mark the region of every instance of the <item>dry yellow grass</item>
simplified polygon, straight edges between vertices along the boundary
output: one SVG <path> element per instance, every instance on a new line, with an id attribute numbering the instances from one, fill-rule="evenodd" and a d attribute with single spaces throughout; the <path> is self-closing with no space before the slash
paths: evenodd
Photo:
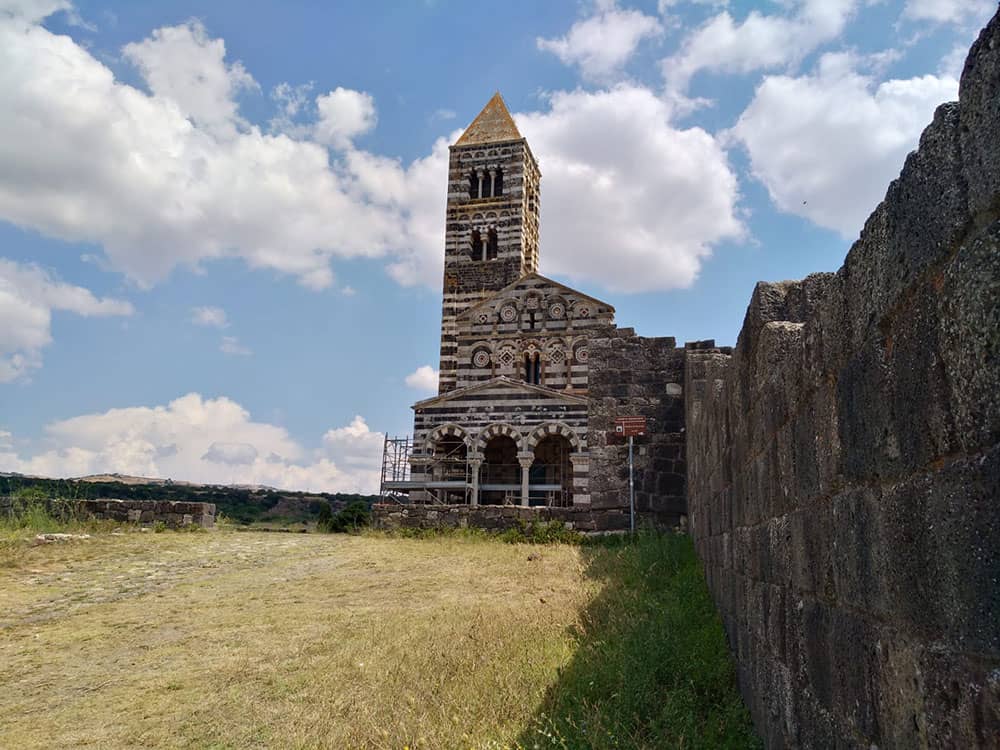
<path id="1" fill-rule="evenodd" d="M 212 533 L 100 535 L 88 541 L 32 548 L 18 566 L 0 571 L 0 747 L 403 748 L 504 747 L 527 727 L 561 668 L 570 663 L 579 614 L 597 593 L 598 583 L 585 575 L 580 549 L 568 546 L 533 547 L 454 538 L 423 540 L 216 531 Z"/>

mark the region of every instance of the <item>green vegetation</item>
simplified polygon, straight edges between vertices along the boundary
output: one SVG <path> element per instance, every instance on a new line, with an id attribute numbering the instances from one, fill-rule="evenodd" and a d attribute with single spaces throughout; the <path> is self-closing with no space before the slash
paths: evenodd
<path id="1" fill-rule="evenodd" d="M 353 501 L 336 513 L 332 513 L 327 504 L 325 512 L 321 510 L 317 526 L 318 530 L 333 533 L 357 533 L 371 524 L 371 512 L 370 505 L 363 501 Z"/>
<path id="2" fill-rule="evenodd" d="M 0 505 L 0 567 L 14 567 L 23 560 L 35 534 L 46 533 L 105 531 L 115 528 L 115 524 L 78 516 L 74 500 L 64 498 L 48 498 L 41 487 L 23 487 L 2 498 Z"/>
<path id="3" fill-rule="evenodd" d="M 448 527 L 414 528 L 402 527 L 386 530 L 375 530 L 368 532 L 374 536 L 416 539 L 456 538 L 472 540 L 487 540 L 500 541 L 512 544 L 581 544 L 587 539 L 583 534 L 566 528 L 561 521 L 536 521 L 528 522 L 518 519 L 517 526 L 501 531 L 493 531 L 472 527 Z"/>
<path id="4" fill-rule="evenodd" d="M 548 691 L 541 711 L 519 742 L 526 747 L 581 748 L 760 748 L 747 711 L 735 687 L 734 665 L 690 539 L 685 536 L 646 533 L 633 540 L 616 536 L 589 543 L 583 548 L 589 576 L 605 583 L 601 593 L 588 604 L 581 620 L 574 657 Z"/>
<path id="5" fill-rule="evenodd" d="M 365 503 L 368 507 L 378 500 L 377 496 L 337 493 L 310 493 L 175 483 L 151 484 L 135 484 L 120 482 L 95 482 L 66 479 L 41 479 L 15 475 L 0 477 L 0 498 L 19 491 L 36 491 L 45 497 L 56 498 L 85 499 L 110 498 L 128 500 L 183 501 L 215 503 L 218 514 L 223 514 L 232 524 L 245 525 L 260 523 L 279 525 L 316 522 L 323 506 L 337 510 L 355 502 Z"/>

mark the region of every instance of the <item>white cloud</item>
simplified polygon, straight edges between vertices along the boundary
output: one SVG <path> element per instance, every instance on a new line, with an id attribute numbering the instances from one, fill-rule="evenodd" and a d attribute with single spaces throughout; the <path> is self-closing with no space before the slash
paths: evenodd
<path id="1" fill-rule="evenodd" d="M 128 44 L 123 49 L 124 56 L 138 68 L 155 96 L 175 102 L 183 115 L 192 119 L 195 124 L 221 136 L 235 135 L 235 126 L 241 122 L 235 97 L 240 90 L 246 88 L 257 88 L 256 82 L 238 61 L 228 66 L 225 61 L 225 45 L 222 39 L 210 39 L 201 21 L 194 20 L 182 25 L 157 29 L 151 36 L 141 42 Z"/>
<path id="2" fill-rule="evenodd" d="M 122 408 L 80 416 L 50 424 L 46 428 L 48 448 L 25 458 L 0 446 L 0 470 L 59 477 L 111 472 L 219 484 L 257 484 L 310 491 L 377 492 L 383 435 L 371 432 L 363 418 L 356 416 L 349 426 L 328 431 L 319 450 L 308 451 L 291 439 L 286 430 L 275 425 L 253 421 L 249 413 L 237 403 L 225 397 L 209 399 L 192 392 L 163 406 Z"/>
<path id="3" fill-rule="evenodd" d="M 223 336 L 220 343 L 220 351 L 228 355 L 241 356 L 248 356 L 252 354 L 251 350 L 240 343 L 237 337 L 233 336 Z"/>
<path id="4" fill-rule="evenodd" d="M 615 75 L 629 61 L 642 39 L 659 36 L 663 33 L 663 27 L 655 17 L 648 16 L 637 10 L 621 10 L 612 2 L 599 2 L 594 14 L 574 23 L 566 35 L 554 39 L 536 38 L 536 44 L 539 50 L 551 52 L 567 65 L 576 65 L 587 79 L 605 80 Z"/>
<path id="5" fill-rule="evenodd" d="M 930 121 L 936 106 L 957 96 L 958 82 L 950 76 L 926 76 L 878 83 L 871 77 L 857 72 L 855 59 L 845 54 L 823 55 L 815 73 L 798 77 L 766 76 L 731 133 L 749 152 L 754 176 L 764 183 L 778 209 L 804 217 L 850 238 L 856 236 L 865 218 L 881 200 L 889 182 L 897 176 L 907 153 L 916 146 L 921 132 Z"/>
<path id="6" fill-rule="evenodd" d="M 5 104 L 0 124 L 0 218 L 67 241 L 100 244 L 109 267 L 148 287 L 179 266 L 194 267 L 216 258 L 239 257 L 252 267 L 277 270 L 294 276 L 311 289 L 327 286 L 335 280 L 329 264 L 333 258 L 388 258 L 398 279 L 424 280 L 412 260 L 423 239 L 410 236 L 411 225 L 425 232 L 420 220 L 410 222 L 426 200 L 423 181 L 409 188 L 411 169 L 421 172 L 421 163 L 400 169 L 404 193 L 391 201 L 365 190 L 383 187 L 363 181 L 350 171 L 352 150 L 331 153 L 323 144 L 283 133 L 267 134 L 240 121 L 233 96 L 253 79 L 237 64 L 226 65 L 222 40 L 210 40 L 197 22 L 160 30 L 126 50 L 147 79 L 151 95 L 115 80 L 113 73 L 78 43 L 23 20 L 43 16 L 42 10 L 32 16 L 0 18 L 0 98 Z M 340 98 L 359 105 L 358 120 L 322 120 L 331 139 L 343 139 L 372 123 L 367 95 L 341 89 L 342 96 L 327 100 L 326 115 L 335 116 Z M 446 172 L 437 173 L 432 194 L 443 196 Z M 444 213 L 434 215 L 439 235 Z"/>
<path id="7" fill-rule="evenodd" d="M 229 325 L 225 311 L 222 308 L 210 306 L 192 308 L 192 322 L 201 326 L 220 328 L 225 328 Z"/>
<path id="8" fill-rule="evenodd" d="M 439 372 L 429 365 L 422 365 L 405 377 L 405 382 L 408 387 L 418 390 L 428 392 L 437 392 L 438 384 Z"/>
<path id="9" fill-rule="evenodd" d="M 58 281 L 42 268 L 31 264 L 23 264 L 0 258 L 0 356 L 0 383 L 9 382 L 27 376 L 31 370 L 41 366 L 41 352 L 51 341 L 51 319 L 53 311 L 65 311 L 88 317 L 125 316 L 133 314 L 132 304 L 122 300 L 96 297 L 87 289 Z"/>
<path id="10" fill-rule="evenodd" d="M 364 418 L 357 414 L 348 426 L 328 430 L 323 437 L 323 449 L 327 455 L 333 456 L 341 467 L 350 472 L 369 477 L 368 486 L 372 487 L 371 492 L 377 491 L 378 479 L 385 435 L 378 432 L 372 432 Z"/>
<path id="11" fill-rule="evenodd" d="M 677 129 L 670 123 L 670 107 L 648 89 L 634 86 L 620 86 L 606 92 L 561 92 L 552 96 L 550 111 L 516 115 L 518 126 L 541 159 L 542 181 L 541 272 L 559 274 L 578 281 L 598 282 L 611 290 L 636 292 L 688 287 L 695 279 L 703 259 L 711 254 L 713 244 L 742 236 L 743 228 L 736 214 L 737 182 L 723 150 L 712 136 L 700 128 Z"/>
<path id="12" fill-rule="evenodd" d="M 915 20 L 921 20 L 939 23 L 948 23 L 959 24 L 969 20 L 981 20 L 985 23 L 992 13 L 996 12 L 996 0 L 907 0 L 902 16 Z"/>
<path id="13" fill-rule="evenodd" d="M 778 67 L 798 61 L 817 47 L 838 37 L 858 5 L 858 0 L 795 0 L 786 4 L 795 9 L 787 15 L 763 14 L 754 10 L 741 22 L 736 22 L 730 13 L 722 12 L 711 18 L 685 39 L 679 52 L 663 61 L 663 69 L 669 92 L 681 99 L 694 75 L 703 70 L 742 73 Z"/>
<path id="14" fill-rule="evenodd" d="M 0 20 L 7 18 L 29 23 L 35 23 L 57 12 L 73 13 L 73 7 L 69 0 L 0 0 Z"/>
<path id="15" fill-rule="evenodd" d="M 212 259 L 237 256 L 251 266 L 291 274 L 314 290 L 334 284 L 333 259 L 364 257 L 380 259 L 397 283 L 438 288 L 442 272 L 448 148 L 458 133 L 437 140 L 427 156 L 407 164 L 355 148 L 349 140 L 374 125 L 374 106 L 367 94 L 340 89 L 317 98 L 318 121 L 290 123 L 302 115 L 307 89 L 280 88 L 274 95 L 290 130 L 268 134 L 240 121 L 232 96 L 251 79 L 243 68 L 225 62 L 222 40 L 211 40 L 196 22 L 156 32 L 129 50 L 149 79 L 151 95 L 115 80 L 111 71 L 67 36 L 56 36 L 41 26 L 0 19 L 0 96 L 7 116 L 0 118 L 0 218 L 68 241 L 96 243 L 104 249 L 103 265 L 148 287 L 179 266 L 195 268 Z M 552 110 L 522 115 L 525 131 L 543 164 L 543 267 L 581 281 L 608 282 L 617 290 L 663 289 L 688 285 L 714 243 L 740 234 L 735 213 L 736 181 L 713 137 L 699 129 L 675 130 L 653 93 L 635 86 L 593 93 L 565 92 L 552 96 Z M 197 75 L 172 58 L 186 54 L 207 67 L 206 91 Z M 324 139 L 339 145 L 332 150 L 313 140 L 316 123 L 325 124 Z M 609 278 L 606 261 L 612 253 L 618 259 Z"/>
<path id="16" fill-rule="evenodd" d="M 314 127 L 315 139 L 319 142 L 338 148 L 348 148 L 353 138 L 371 130 L 376 125 L 377 119 L 374 101 L 369 94 L 339 87 L 334 90 L 315 99 L 319 117 Z"/>
<path id="17" fill-rule="evenodd" d="M 4 430 L 0 430 L 0 450 L 8 449 L 12 448 L 13 444 L 13 437 L 11 432 Z"/>

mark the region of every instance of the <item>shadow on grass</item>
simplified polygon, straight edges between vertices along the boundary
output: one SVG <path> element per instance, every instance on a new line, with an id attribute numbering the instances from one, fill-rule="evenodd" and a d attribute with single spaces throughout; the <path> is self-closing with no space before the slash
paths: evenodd
<path id="1" fill-rule="evenodd" d="M 587 544 L 582 548 L 588 575 L 603 582 L 604 589 L 583 613 L 577 652 L 546 695 L 536 716 L 517 741 L 523 748 L 761 748 L 736 685 L 734 664 L 690 539 L 686 536 L 645 534 L 632 541 L 615 538 Z"/>

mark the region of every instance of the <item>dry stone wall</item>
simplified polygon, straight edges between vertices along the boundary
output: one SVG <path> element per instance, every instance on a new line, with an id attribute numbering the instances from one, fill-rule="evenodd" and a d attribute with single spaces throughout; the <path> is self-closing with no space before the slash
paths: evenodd
<path id="1" fill-rule="evenodd" d="M 199 502 L 97 499 L 76 501 L 79 510 L 98 519 L 108 520 L 125 523 L 153 524 L 159 522 L 171 527 L 194 525 L 210 528 L 214 527 L 216 512 L 216 504 Z"/>
<path id="2" fill-rule="evenodd" d="M 995 17 L 973 47 L 962 77 L 959 103 L 942 105 L 838 272 L 756 287 L 735 351 L 689 350 L 685 381 L 690 526 L 736 657 L 741 688 L 768 747 L 919 748 L 1000 747 L 1000 21 Z"/>
<path id="3" fill-rule="evenodd" d="M 376 528 L 386 529 L 403 528 L 479 528 L 498 531 L 533 522 L 561 522 L 569 529 L 584 533 L 622 531 L 629 527 L 629 519 L 626 509 L 618 508 L 595 510 L 584 507 L 524 507 L 485 505 L 475 506 L 467 505 L 393 504 L 387 503 L 373 505 L 373 523 Z"/>

